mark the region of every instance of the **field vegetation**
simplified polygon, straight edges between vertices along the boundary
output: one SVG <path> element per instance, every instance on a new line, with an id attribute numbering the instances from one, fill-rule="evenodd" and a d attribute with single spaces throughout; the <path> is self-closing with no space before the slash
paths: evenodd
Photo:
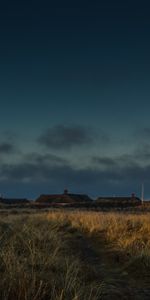
<path id="1" fill-rule="evenodd" d="M 1 214 L 0 225 L 0 300 L 77 300 L 124 299 L 150 299 L 150 214 L 138 214 L 108 212 L 72 211 L 67 211 L 52 211 L 44 213 L 30 214 L 24 213 L 11 214 L 10 212 Z"/>

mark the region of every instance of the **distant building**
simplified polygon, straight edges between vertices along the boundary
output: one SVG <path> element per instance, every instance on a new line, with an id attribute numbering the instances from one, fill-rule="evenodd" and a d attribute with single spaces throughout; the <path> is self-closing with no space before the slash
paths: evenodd
<path id="1" fill-rule="evenodd" d="M 26 204 L 31 202 L 25 198 L 6 198 L 0 197 L 0 203 L 5 204 L 16 204 L 14 205 L 18 204 L 16 205 L 21 204 Z"/>
<path id="2" fill-rule="evenodd" d="M 55 194 L 43 195 L 45 194 L 40 195 L 40 197 L 35 200 L 36 203 L 49 204 L 62 204 L 60 205 L 67 204 L 73 204 L 88 203 L 92 202 L 92 200 L 89 196 L 82 194 L 76 194 L 68 193 L 68 190 L 66 189 L 63 194 Z"/>
<path id="3" fill-rule="evenodd" d="M 136 196 L 134 193 L 129 197 L 119 197 L 121 196 L 115 197 L 117 196 L 111 197 L 98 197 L 94 202 L 97 204 L 104 206 L 132 206 L 141 205 L 142 203 L 141 199 L 137 197 Z"/>

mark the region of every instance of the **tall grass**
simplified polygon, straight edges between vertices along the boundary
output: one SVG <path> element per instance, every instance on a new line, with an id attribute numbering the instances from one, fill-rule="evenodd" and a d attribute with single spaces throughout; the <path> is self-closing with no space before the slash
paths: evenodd
<path id="1" fill-rule="evenodd" d="M 150 214 L 143 214 L 139 215 L 127 213 L 116 213 L 112 212 L 108 213 L 96 212 L 79 212 L 67 213 L 49 213 L 47 216 L 48 219 L 53 219 L 58 218 L 61 222 L 64 219 L 70 221 L 73 227 L 77 228 L 81 231 L 86 234 L 94 240 L 97 247 L 102 247 L 102 238 L 105 239 L 105 242 L 110 243 L 114 250 L 119 251 L 125 259 L 126 264 L 125 267 L 130 267 L 134 266 L 134 271 L 143 275 L 142 270 L 146 272 L 150 270 Z"/>
<path id="2" fill-rule="evenodd" d="M 76 300 L 80 299 L 97 300 L 100 293 L 100 289 L 101 283 L 87 284 L 84 279 L 84 273 L 82 263 L 78 257 L 73 254 L 70 245 L 70 240 L 72 236 L 70 224 L 65 219 L 62 221 L 56 219 L 51 220 L 42 215 L 36 216 L 20 217 L 4 219 L 0 223 L 0 242 L 1 246 L 0 251 L 0 299 L 5 300 L 44 300 L 48 299 L 55 300 Z"/>
<path id="3" fill-rule="evenodd" d="M 5 300 L 98 300 L 103 299 L 107 288 L 100 270 L 96 268 L 96 264 L 92 266 L 87 261 L 83 261 L 78 248 L 83 246 L 82 241 L 80 244 L 80 239 L 82 236 L 89 241 L 98 255 L 104 255 L 102 248 L 120 252 L 126 258 L 120 266 L 122 270 L 126 269 L 129 274 L 134 275 L 134 273 L 148 275 L 150 270 L 150 215 L 136 215 L 117 213 L 83 212 L 78 211 L 70 212 L 63 211 L 59 212 L 54 211 L 48 213 L 28 215 L 2 216 L 0 223 L 0 299 Z M 118 298 L 112 297 L 111 290 L 108 299 L 128 299 L 118 294 Z"/>

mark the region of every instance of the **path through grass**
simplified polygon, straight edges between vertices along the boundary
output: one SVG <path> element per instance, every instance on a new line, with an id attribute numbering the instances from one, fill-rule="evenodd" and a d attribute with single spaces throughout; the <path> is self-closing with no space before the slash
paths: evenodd
<path id="1" fill-rule="evenodd" d="M 53 212 L 47 214 L 33 215 L 2 216 L 0 224 L 0 300 L 90 300 L 129 299 L 146 300 L 150 299 L 150 287 L 149 241 L 147 234 L 150 228 L 148 218 L 143 217 L 141 226 L 141 217 L 135 216 L 124 216 L 123 222 L 121 222 L 122 216 L 114 215 L 110 214 L 106 215 L 101 214 L 84 212 L 62 213 Z"/>

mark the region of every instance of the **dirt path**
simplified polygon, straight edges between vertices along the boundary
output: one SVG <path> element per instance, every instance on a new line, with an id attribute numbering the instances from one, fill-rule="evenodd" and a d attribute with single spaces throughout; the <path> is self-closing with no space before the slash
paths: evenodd
<path id="1" fill-rule="evenodd" d="M 85 271 L 85 277 L 86 275 L 86 267 L 89 271 L 91 268 L 91 279 L 102 283 L 102 295 L 100 299 L 105 300 L 111 299 L 118 300 L 125 300 L 129 299 L 136 300 L 150 300 L 150 286 L 147 282 L 145 285 L 144 281 L 140 281 L 135 278 L 130 274 L 123 269 L 124 258 L 122 253 L 119 252 L 114 249 L 113 245 L 107 243 L 105 239 L 103 234 L 101 234 L 96 238 L 89 237 L 89 236 L 80 232 L 76 237 L 72 243 L 72 247 L 74 251 L 80 258 L 84 265 Z M 86 279 L 89 280 L 89 278 Z"/>

